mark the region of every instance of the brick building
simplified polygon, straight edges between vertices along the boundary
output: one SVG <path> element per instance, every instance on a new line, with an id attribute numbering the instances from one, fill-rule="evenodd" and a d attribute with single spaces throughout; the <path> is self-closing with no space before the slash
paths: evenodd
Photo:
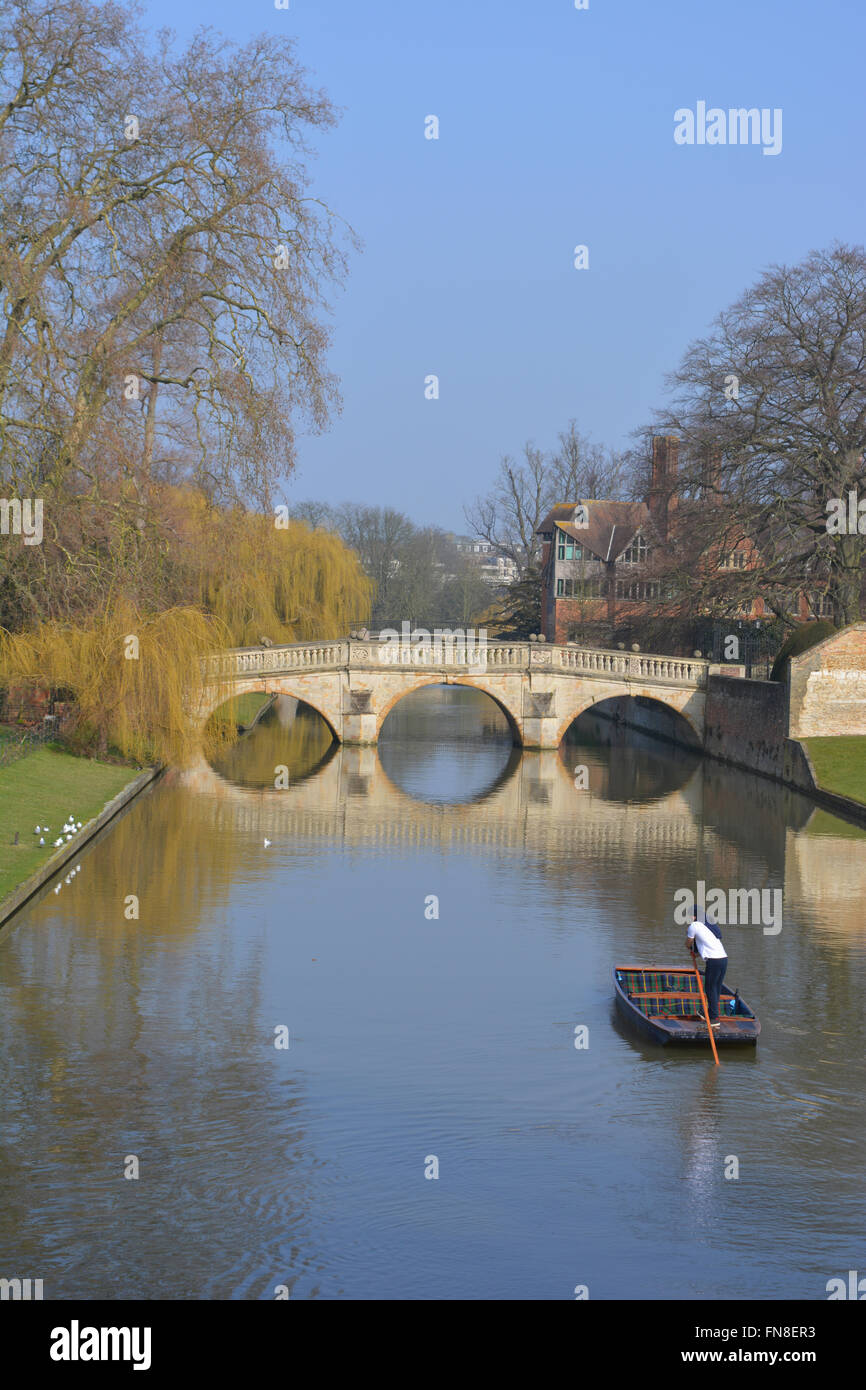
<path id="1" fill-rule="evenodd" d="M 650 483 L 645 502 L 586 499 L 556 505 L 537 528 L 542 544 L 542 631 L 548 641 L 562 643 L 572 639 L 598 643 L 609 639 L 617 628 L 654 615 L 682 616 L 682 608 L 670 584 L 671 560 L 678 526 L 688 525 L 677 494 L 678 439 L 673 436 L 657 436 L 653 439 Z M 747 537 L 728 553 L 712 557 L 719 569 L 732 571 L 757 568 L 757 550 Z M 758 597 L 739 615 L 746 620 L 764 617 L 764 602 Z"/>

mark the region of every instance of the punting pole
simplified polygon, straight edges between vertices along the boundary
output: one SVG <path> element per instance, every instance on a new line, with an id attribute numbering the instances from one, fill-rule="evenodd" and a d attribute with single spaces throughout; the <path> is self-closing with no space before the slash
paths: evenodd
<path id="1" fill-rule="evenodd" d="M 709 1011 L 700 970 L 697 964 L 697 959 L 695 953 L 690 949 L 690 953 L 694 961 L 694 970 L 697 977 L 699 990 L 710 1041 L 712 1049 L 715 1065 L 719 1066 L 719 1060 L 713 1030 L 709 1018 Z"/>

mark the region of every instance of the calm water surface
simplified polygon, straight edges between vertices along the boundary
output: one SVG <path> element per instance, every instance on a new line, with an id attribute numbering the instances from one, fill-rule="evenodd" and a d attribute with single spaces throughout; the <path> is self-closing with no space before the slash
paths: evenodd
<path id="1" fill-rule="evenodd" d="M 826 1280 L 866 1266 L 866 1166 L 863 1145 L 866 1080 L 866 839 L 791 792 L 592 719 L 556 754 L 517 754 L 494 704 L 472 691 L 432 688 L 396 707 L 378 749 L 335 749 L 315 716 L 273 713 L 219 764 L 164 778 L 81 857 L 82 871 L 56 895 L 52 887 L 0 936 L 0 1274 L 44 1279 L 46 1298 L 272 1298 L 279 1283 L 301 1298 L 569 1298 L 584 1283 L 593 1298 L 826 1298 Z M 612 1006 L 613 963 L 686 961 L 672 894 L 703 879 L 710 885 L 784 889 L 783 931 L 728 927 L 729 977 L 758 1012 L 764 1029 L 757 1049 L 724 1054 L 718 1071 L 702 1052 L 679 1053 L 644 1043 L 619 1023 Z M 124 918 L 128 894 L 140 899 L 139 921 Z M 290 768 L 289 789 L 272 788 L 280 764 Z M 578 1024 L 589 1027 L 589 1049 L 573 1046 Z M 122 1176 L 129 1155 L 139 1158 L 139 1179 Z M 588 767 L 589 787 L 575 788 L 575 765 Z M 725 1180 L 729 1156 L 739 1159 L 739 1179 Z M 273 1046 L 280 1025 L 289 1030 L 290 1048 Z"/>

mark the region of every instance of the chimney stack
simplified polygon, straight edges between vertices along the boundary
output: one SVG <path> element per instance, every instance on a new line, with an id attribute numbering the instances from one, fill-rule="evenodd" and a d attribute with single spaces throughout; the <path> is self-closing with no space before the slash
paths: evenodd
<path id="1" fill-rule="evenodd" d="M 650 489 L 647 499 L 647 504 L 657 529 L 663 540 L 667 538 L 669 514 L 676 506 L 677 501 L 676 494 L 678 459 L 678 438 L 674 436 L 653 436 L 652 441 L 652 469 Z"/>

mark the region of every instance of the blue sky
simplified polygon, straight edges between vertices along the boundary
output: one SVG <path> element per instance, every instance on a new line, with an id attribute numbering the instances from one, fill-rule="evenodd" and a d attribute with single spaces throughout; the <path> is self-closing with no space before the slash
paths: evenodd
<path id="1" fill-rule="evenodd" d="M 462 505 L 490 485 L 502 454 L 519 452 L 525 439 L 547 449 L 570 418 L 597 441 L 621 448 L 663 399 L 664 379 L 692 340 L 772 262 L 797 262 L 813 248 L 864 240 L 866 4 L 859 0 L 731 0 L 716 6 L 689 0 L 595 0 L 582 12 L 569 0 L 438 0 L 293 0 L 286 12 L 268 0 L 144 1 L 147 27 L 172 26 L 183 39 L 203 23 L 239 40 L 275 27 L 297 35 L 299 59 L 344 113 L 339 129 L 321 138 L 314 187 L 352 224 L 365 245 L 334 305 L 331 367 L 340 376 L 344 407 L 325 436 L 301 440 L 298 470 L 287 486 L 286 499 L 360 500 L 396 506 L 418 521 L 464 531 Z M 782 108 L 782 153 L 766 157 L 759 146 L 679 146 L 674 143 L 674 111 L 702 102 L 719 107 Z M 423 380 L 432 372 L 440 379 L 440 399 L 425 400 Z M 589 246 L 589 270 L 572 267 L 576 244 Z M 428 114 L 440 118 L 439 141 L 423 138 Z"/>

